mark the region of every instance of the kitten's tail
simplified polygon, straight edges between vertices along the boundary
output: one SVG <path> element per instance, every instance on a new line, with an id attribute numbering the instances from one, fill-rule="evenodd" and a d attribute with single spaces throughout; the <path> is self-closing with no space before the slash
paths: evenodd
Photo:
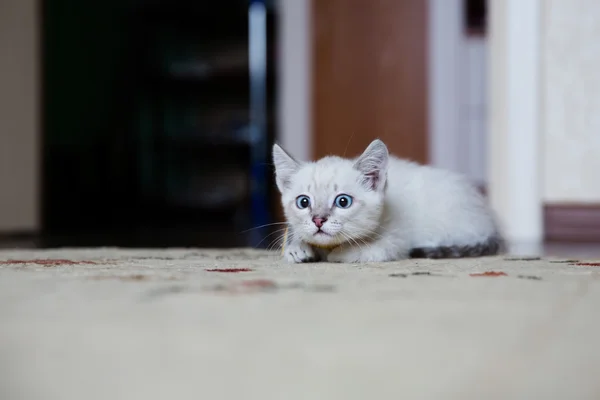
<path id="1" fill-rule="evenodd" d="M 493 236 L 484 241 L 471 245 L 466 245 L 431 247 L 413 248 L 410 252 L 410 258 L 429 258 L 433 259 L 452 258 L 460 258 L 473 257 L 490 256 L 500 254 L 506 251 L 506 245 L 503 239 L 499 236 Z"/>

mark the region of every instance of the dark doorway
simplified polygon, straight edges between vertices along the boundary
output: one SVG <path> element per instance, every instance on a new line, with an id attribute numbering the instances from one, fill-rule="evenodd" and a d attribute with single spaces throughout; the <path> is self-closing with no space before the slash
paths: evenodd
<path id="1" fill-rule="evenodd" d="M 126 246 L 149 247 L 183 246 L 220 247 L 256 245 L 266 232 L 262 230 L 243 232 L 271 221 L 271 172 L 268 168 L 268 150 L 274 139 L 276 11 L 269 2 L 240 0 L 208 1 L 172 0 L 168 1 L 110 0 L 99 2 L 83 2 L 75 0 L 55 0 L 43 2 L 43 225 L 42 246 Z M 265 20 L 266 74 L 249 63 L 249 39 L 261 40 L 260 23 Z M 252 31 L 251 24 L 260 28 Z"/>

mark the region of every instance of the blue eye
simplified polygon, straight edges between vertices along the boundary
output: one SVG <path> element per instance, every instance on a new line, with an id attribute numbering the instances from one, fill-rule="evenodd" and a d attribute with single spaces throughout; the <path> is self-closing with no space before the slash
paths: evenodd
<path id="1" fill-rule="evenodd" d="M 310 200 L 308 196 L 304 195 L 301 195 L 296 198 L 296 204 L 299 209 L 304 209 L 310 206 Z"/>
<path id="2" fill-rule="evenodd" d="M 351 196 L 343 194 L 339 195 L 335 198 L 334 203 L 337 207 L 344 209 L 349 208 L 352 204 L 353 200 Z"/>

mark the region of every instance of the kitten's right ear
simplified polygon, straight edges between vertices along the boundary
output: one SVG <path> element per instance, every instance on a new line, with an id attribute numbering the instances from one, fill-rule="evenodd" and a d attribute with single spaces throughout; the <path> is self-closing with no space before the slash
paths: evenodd
<path id="1" fill-rule="evenodd" d="M 280 192 L 282 192 L 291 186 L 291 178 L 293 174 L 297 172 L 300 167 L 300 163 L 284 151 L 278 144 L 273 144 L 273 162 L 275 167 L 276 179 L 276 183 Z"/>

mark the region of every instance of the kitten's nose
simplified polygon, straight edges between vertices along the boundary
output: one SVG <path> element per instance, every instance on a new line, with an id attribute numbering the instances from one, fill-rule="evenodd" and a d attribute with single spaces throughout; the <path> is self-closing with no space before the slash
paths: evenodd
<path id="1" fill-rule="evenodd" d="M 323 224 L 327 221 L 327 218 L 315 217 L 312 218 L 312 219 L 315 225 L 319 228 L 321 228 Z"/>

